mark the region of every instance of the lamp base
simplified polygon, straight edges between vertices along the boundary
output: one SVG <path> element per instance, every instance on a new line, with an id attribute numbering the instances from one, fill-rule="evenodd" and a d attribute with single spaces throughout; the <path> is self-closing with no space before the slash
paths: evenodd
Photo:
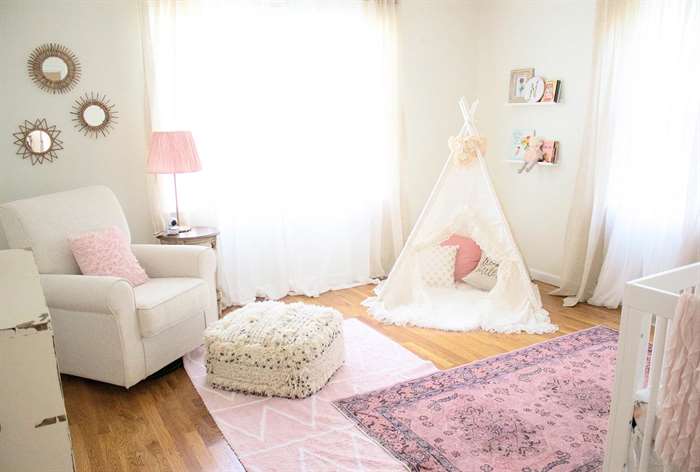
<path id="1" fill-rule="evenodd" d="M 192 227 L 190 226 L 179 226 L 178 229 L 179 233 L 182 233 L 191 231 Z"/>

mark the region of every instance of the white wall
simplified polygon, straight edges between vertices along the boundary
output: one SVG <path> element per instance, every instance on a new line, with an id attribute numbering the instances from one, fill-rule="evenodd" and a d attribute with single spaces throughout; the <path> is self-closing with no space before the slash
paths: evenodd
<path id="1" fill-rule="evenodd" d="M 22 198 L 94 184 L 105 184 L 113 189 L 123 206 L 135 241 L 139 242 L 152 240 L 146 193 L 145 161 L 147 136 L 144 117 L 144 85 L 137 4 L 135 0 L 115 0 L 105 1 L 65 0 L 50 2 L 43 0 L 0 0 L 0 123 L 0 202 Z M 33 48 L 47 42 L 56 42 L 66 45 L 78 56 L 82 66 L 82 77 L 76 88 L 66 95 L 52 95 L 36 87 L 27 75 L 26 61 Z M 17 155 L 12 134 L 25 119 L 31 121 L 41 117 L 60 129 L 64 148 L 56 162 L 33 166 Z M 104 93 L 111 99 L 119 113 L 119 121 L 108 137 L 95 139 L 83 136 L 73 126 L 70 113 L 74 99 L 89 91 Z M 0 248 L 6 247 L 5 237 L 0 228 Z"/>
<path id="2" fill-rule="evenodd" d="M 0 120 L 0 132 L 9 138 L 24 119 L 45 118 L 60 129 L 65 148 L 54 163 L 33 166 L 16 155 L 12 139 L 0 140 L 0 202 L 8 201 L 98 183 L 106 184 L 115 191 L 124 208 L 135 240 L 141 241 L 150 239 L 151 227 L 148 215 L 144 167 L 147 137 L 144 130 L 143 91 L 143 73 L 137 5 L 136 0 L 103 0 L 99 1 L 65 0 L 53 2 L 49 8 L 44 0 L 0 0 L 0 64 L 0 102 L 4 105 Z M 402 121 L 406 158 L 402 165 L 402 195 L 406 231 L 414 224 L 447 155 L 446 139 L 461 127 L 461 117 L 455 105 L 457 96 L 475 91 L 475 10 L 473 0 L 402 0 L 399 12 L 400 93 L 403 98 Z M 82 62 L 83 74 L 78 86 L 67 95 L 51 95 L 32 84 L 26 72 L 26 59 L 33 48 L 48 41 L 64 44 L 73 50 Z M 73 100 L 86 91 L 105 92 L 116 106 L 121 117 L 109 137 L 96 139 L 84 137 L 74 129 L 70 113 Z M 0 248 L 7 246 L 0 227 Z"/>
<path id="3" fill-rule="evenodd" d="M 479 130 L 489 141 L 488 166 L 500 199 L 522 252 L 536 279 L 556 281 L 560 273 L 567 220 L 580 156 L 591 74 L 595 0 L 480 0 L 478 5 L 477 88 L 481 103 L 478 114 Z M 562 101 L 560 105 L 539 107 L 506 107 L 510 70 L 533 66 L 536 75 L 562 80 Z M 517 128 L 535 128 L 538 135 L 560 141 L 560 166 L 553 168 L 537 166 L 530 174 L 517 174 L 517 164 L 503 162 L 511 152 L 511 132 Z"/>
<path id="4" fill-rule="evenodd" d="M 405 159 L 402 165 L 402 202 L 406 231 L 413 226 L 448 155 L 447 138 L 457 132 L 462 121 L 455 102 L 461 95 L 482 100 L 477 122 L 489 141 L 488 165 L 503 205 L 525 257 L 537 277 L 541 272 L 559 275 L 565 229 L 579 157 L 591 64 L 592 35 L 595 0 L 401 0 L 399 15 L 400 88 Z M 0 139 L 0 202 L 98 183 L 110 185 L 123 204 L 135 241 L 149 241 L 151 229 L 148 213 L 144 165 L 147 137 L 145 129 L 143 75 L 137 5 L 136 0 L 92 1 L 64 0 L 48 3 L 41 0 L 0 0 L 0 105 L 0 132 L 7 139 Z M 81 60 L 84 74 L 76 89 L 67 95 L 51 95 L 37 88 L 26 75 L 26 58 L 34 47 L 49 41 L 62 43 L 71 48 Z M 561 141 L 561 165 L 557 168 L 537 168 L 527 175 L 517 175 L 514 165 L 503 162 L 509 152 L 511 130 L 520 127 L 535 127 L 539 133 Z M 55 163 L 33 166 L 16 155 L 11 136 L 20 122 L 42 117 L 61 128 L 65 148 Z M 533 66 L 538 74 L 563 81 L 563 103 L 553 107 L 505 107 L 510 69 Z M 94 139 L 82 136 L 73 127 L 70 113 L 73 100 L 86 90 L 106 93 L 120 112 L 120 122 L 107 138 Z M 0 249 L 7 245 L 0 229 Z"/>
<path id="5" fill-rule="evenodd" d="M 462 122 L 456 103 L 459 96 L 481 100 L 476 120 L 480 130 L 489 140 L 487 160 L 493 181 L 516 238 L 534 277 L 555 283 L 560 273 L 566 225 L 580 153 L 591 72 L 595 0 L 491 0 L 455 1 L 403 0 L 401 4 L 400 28 L 401 38 L 400 84 L 403 106 L 405 161 L 402 171 L 402 201 L 406 228 L 413 226 L 435 182 L 447 156 L 447 138 L 457 132 Z M 529 175 L 517 175 L 517 166 L 503 161 L 509 156 L 512 129 L 535 128 L 539 134 L 560 141 L 560 166 L 555 168 L 536 167 Z M 562 103 L 551 107 L 506 107 L 511 69 L 534 67 L 536 74 L 562 80 Z"/>
<path id="6" fill-rule="evenodd" d="M 415 222 L 430 192 L 449 153 L 447 142 L 448 137 L 457 133 L 463 124 L 456 102 L 460 96 L 474 97 L 476 92 L 475 62 L 476 18 L 475 2 L 471 0 L 401 0 L 399 12 L 399 83 L 402 106 L 403 141 L 405 157 L 402 165 L 401 180 L 402 209 L 404 218 L 404 227 L 407 233 Z"/>
<path id="7" fill-rule="evenodd" d="M 46 118 L 61 129 L 65 148 L 55 163 L 32 166 L 15 155 L 12 139 L 0 140 L 0 155 L 4 159 L 0 165 L 0 202 L 103 182 L 116 192 L 125 210 L 135 241 L 148 240 L 151 230 L 147 211 L 144 167 L 146 135 L 144 131 L 142 64 L 136 0 L 93 1 L 63 0 L 52 3 L 50 9 L 43 0 L 0 0 L 0 64 L 0 98 L 4 111 L 0 119 L 0 131 L 8 137 L 24 119 Z M 403 98 L 402 120 L 406 158 L 402 165 L 402 197 L 406 231 L 413 225 L 432 187 L 447 154 L 446 139 L 461 127 L 461 117 L 455 105 L 457 97 L 475 91 L 475 9 L 473 0 L 402 0 L 399 10 L 400 93 Z M 34 47 L 49 41 L 65 44 L 77 54 L 83 67 L 83 77 L 75 90 L 66 95 L 51 95 L 37 88 L 26 75 L 26 58 Z M 83 136 L 74 129 L 69 114 L 74 99 L 85 91 L 96 91 L 108 94 L 120 113 L 120 121 L 108 137 L 95 140 Z M 0 227 L 0 248 L 7 246 Z"/>

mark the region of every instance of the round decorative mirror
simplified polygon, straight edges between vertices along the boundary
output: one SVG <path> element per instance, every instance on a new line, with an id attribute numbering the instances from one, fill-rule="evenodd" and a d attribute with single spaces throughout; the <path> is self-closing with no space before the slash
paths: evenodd
<path id="1" fill-rule="evenodd" d="M 58 157 L 56 151 L 63 149 L 62 145 L 62 141 L 57 138 L 62 133 L 53 126 L 49 126 L 45 119 L 38 119 L 33 122 L 27 121 L 19 125 L 19 132 L 12 134 L 16 139 L 15 143 L 18 147 L 17 153 L 24 159 L 29 159 L 33 165 L 37 164 L 42 164 L 46 161 L 51 162 Z"/>
<path id="2" fill-rule="evenodd" d="M 52 140 L 50 135 L 44 130 L 36 129 L 28 133 L 25 141 L 25 145 L 32 153 L 37 154 L 42 154 L 48 151 L 51 147 Z"/>
<path id="3" fill-rule="evenodd" d="M 90 93 L 82 96 L 75 101 L 71 114 L 74 115 L 73 120 L 77 129 L 87 135 L 94 135 L 92 137 L 105 136 L 110 132 L 117 120 L 118 113 L 105 95 L 100 96 L 99 94 Z"/>
<path id="4" fill-rule="evenodd" d="M 107 118 L 107 114 L 103 108 L 97 105 L 91 105 L 86 107 L 83 113 L 83 118 L 87 125 L 91 127 L 97 127 L 103 124 Z"/>
<path id="5" fill-rule="evenodd" d="M 52 56 L 47 58 L 42 62 L 41 67 L 42 73 L 44 77 L 52 82 L 59 82 L 67 77 L 68 73 L 68 66 L 64 60 L 58 57 Z"/>
<path id="6" fill-rule="evenodd" d="M 77 83 L 80 77 L 81 71 L 81 66 L 76 56 L 67 47 L 57 44 L 49 43 L 38 47 L 31 54 L 28 60 L 28 68 L 29 74 L 32 79 L 40 88 L 51 93 L 65 93 L 71 90 Z"/>

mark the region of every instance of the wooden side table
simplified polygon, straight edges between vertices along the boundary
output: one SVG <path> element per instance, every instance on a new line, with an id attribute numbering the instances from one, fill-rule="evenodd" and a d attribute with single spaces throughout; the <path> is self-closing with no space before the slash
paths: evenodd
<path id="1" fill-rule="evenodd" d="M 219 233 L 218 229 L 211 227 L 194 227 L 189 231 L 173 235 L 169 235 L 163 232 L 155 235 L 161 244 L 174 245 L 201 245 L 208 246 L 215 250 L 217 247 L 217 238 Z M 217 287 L 216 291 L 217 295 L 217 302 L 219 317 L 220 319 L 223 311 L 222 300 L 222 291 Z"/>

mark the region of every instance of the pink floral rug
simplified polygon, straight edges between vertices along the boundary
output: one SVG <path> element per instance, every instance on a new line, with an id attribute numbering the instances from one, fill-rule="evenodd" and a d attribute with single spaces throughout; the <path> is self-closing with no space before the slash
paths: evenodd
<path id="1" fill-rule="evenodd" d="M 589 472 L 601 470 L 614 371 L 618 335 L 616 331 L 599 326 L 523 349 L 417 379 L 399 383 L 391 387 L 354 396 L 334 402 L 337 408 L 379 444 L 414 471 L 510 472 Z"/>
<path id="2" fill-rule="evenodd" d="M 300 471 L 311 472 L 346 471 L 385 472 L 406 470 L 402 464 L 359 430 L 333 406 L 332 401 L 351 395 L 387 387 L 393 384 L 432 373 L 437 370 L 432 363 L 423 360 L 358 320 L 347 320 L 343 323 L 346 348 L 346 361 L 320 392 L 306 399 L 296 400 L 263 397 L 215 390 L 205 385 L 204 348 L 199 348 L 184 357 L 185 369 L 219 428 L 245 467 L 248 472 L 287 472 Z"/>

